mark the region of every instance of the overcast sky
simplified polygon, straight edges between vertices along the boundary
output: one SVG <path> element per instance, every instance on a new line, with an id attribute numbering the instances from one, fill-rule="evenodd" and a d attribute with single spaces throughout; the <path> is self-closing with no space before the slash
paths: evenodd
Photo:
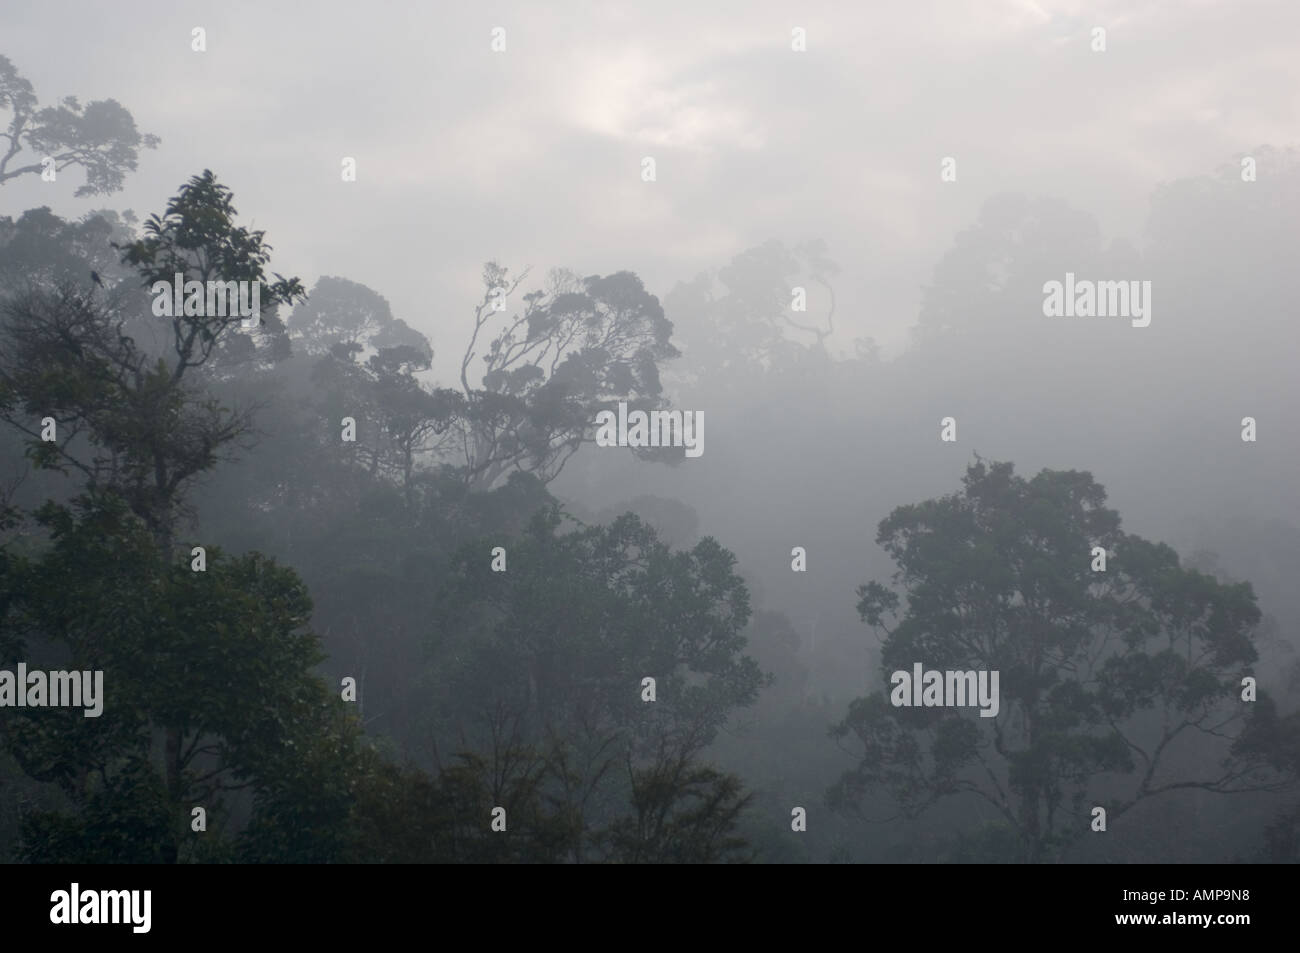
<path id="1" fill-rule="evenodd" d="M 1294 145 L 1300 101 L 1300 3 L 1241 0 L 981 0 L 969 3 L 570 3 L 207 2 L 7 3 L 0 7 L 0 47 L 47 105 L 64 96 L 117 99 L 162 142 L 114 197 L 73 198 L 78 175 L 48 186 L 29 175 L 0 189 L 0 214 L 46 203 L 65 216 L 104 206 L 154 213 L 186 178 L 208 166 L 233 190 L 243 219 L 267 230 L 276 270 L 305 279 L 336 274 L 371 286 L 391 300 L 395 314 L 431 336 L 443 369 L 460 353 L 483 261 L 594 273 L 633 269 L 661 299 L 675 283 L 766 240 L 824 238 L 843 267 L 836 352 L 867 333 L 894 352 L 902 343 L 934 263 L 989 196 L 1008 189 L 1061 196 L 1098 218 L 1104 235 L 1141 242 L 1148 197 L 1159 182 L 1208 172 L 1261 144 Z M 940 182 L 943 156 L 957 158 L 957 183 Z M 340 181 L 343 156 L 357 158 L 358 181 Z M 641 157 L 656 158 L 658 181 L 641 181 Z M 191 51 L 192 28 L 207 29 L 207 52 Z M 1091 51 L 1091 29 L 1106 27 L 1106 52 Z M 807 52 L 791 51 L 793 27 L 807 30 Z M 497 25 L 506 29 L 506 52 L 489 48 Z"/>

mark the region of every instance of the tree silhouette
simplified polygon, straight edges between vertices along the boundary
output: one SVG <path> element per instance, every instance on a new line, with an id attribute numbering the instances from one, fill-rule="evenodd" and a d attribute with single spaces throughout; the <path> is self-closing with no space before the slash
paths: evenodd
<path id="1" fill-rule="evenodd" d="M 91 102 L 83 106 L 75 96 L 65 97 L 58 106 L 40 108 L 31 83 L 21 76 L 8 58 L 0 54 L 0 108 L 11 113 L 10 124 L 0 137 L 9 141 L 0 157 L 0 185 L 23 174 L 40 174 L 46 169 L 44 161 L 9 167 L 25 148 L 51 160 L 55 173 L 77 165 L 85 170 L 86 182 L 75 191 L 77 196 L 113 193 L 122 188 L 126 173 L 136 171 L 139 148 L 155 149 L 161 140 L 156 135 L 139 133 L 129 111 L 112 99 Z"/>
<path id="2" fill-rule="evenodd" d="M 1182 566 L 1174 550 L 1121 532 L 1119 514 L 1104 507 L 1105 491 L 1087 472 L 1045 470 L 1030 480 L 1015 476 L 1011 464 L 978 461 L 967 469 L 962 493 L 897 508 L 880 525 L 877 539 L 899 566 L 895 579 L 908 599 L 899 622 L 899 594 L 874 581 L 859 588 L 861 619 L 885 634 L 881 657 L 884 674 L 922 663 L 927 669 L 1000 671 L 1000 713 L 983 719 L 973 709 L 893 707 L 882 691 L 857 700 L 831 734 L 855 742 L 858 762 L 830 791 L 833 804 L 852 807 L 872 788 L 888 792 L 906 815 L 916 814 L 945 798 L 968 794 L 992 806 L 1015 836 L 1020 861 L 1053 860 L 1089 830 L 1091 806 L 1104 806 L 1110 823 L 1147 798 L 1186 788 L 1225 793 L 1285 789 L 1294 777 L 1279 754 L 1282 736 L 1271 700 L 1243 701 L 1242 680 L 1257 657 L 1254 640 L 1261 616 L 1249 583 L 1226 584 Z M 1093 571 L 1093 546 L 1109 554 L 1105 572 Z M 1217 748 L 1222 761 L 1212 765 L 1204 752 Z"/>

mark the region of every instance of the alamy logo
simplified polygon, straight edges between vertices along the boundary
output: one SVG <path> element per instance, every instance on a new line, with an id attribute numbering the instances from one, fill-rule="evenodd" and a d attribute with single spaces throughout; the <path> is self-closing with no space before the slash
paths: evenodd
<path id="1" fill-rule="evenodd" d="M 618 415 L 608 410 L 597 413 L 595 443 L 601 447 L 617 446 L 630 447 L 684 447 L 686 457 L 699 457 L 703 452 L 703 411 L 647 411 L 635 410 L 629 413 L 625 402 L 619 402 Z"/>
<path id="2" fill-rule="evenodd" d="M 27 671 L 26 663 L 19 663 L 16 672 L 0 669 L 0 707 L 85 707 L 84 718 L 100 717 L 103 709 L 103 671 Z"/>
<path id="3" fill-rule="evenodd" d="M 1106 281 L 1076 280 L 1074 272 L 1067 272 L 1063 283 L 1054 279 L 1043 284 L 1044 299 L 1043 314 L 1048 317 L 1129 317 L 1133 327 L 1148 327 L 1151 321 L 1151 281 Z"/>
<path id="4" fill-rule="evenodd" d="M 54 924 L 130 924 L 136 934 L 148 933 L 151 928 L 151 890 L 93 890 L 81 891 L 78 883 L 73 882 L 69 891 L 55 890 L 50 897 L 52 904 L 49 921 Z"/>
<path id="5" fill-rule="evenodd" d="M 902 670 L 896 671 L 891 675 L 892 690 L 890 700 L 895 707 L 971 707 L 979 705 L 981 718 L 996 717 L 1000 708 L 999 683 L 999 671 L 954 671 L 924 670 L 922 663 L 915 663 L 913 673 Z"/>
<path id="6" fill-rule="evenodd" d="M 242 317 L 241 327 L 247 329 L 256 328 L 260 322 L 260 280 L 220 281 L 210 280 L 205 283 L 197 280 L 185 281 L 183 273 L 176 273 L 172 282 L 159 280 L 150 288 L 154 298 L 152 309 L 154 315 L 161 317 Z"/>

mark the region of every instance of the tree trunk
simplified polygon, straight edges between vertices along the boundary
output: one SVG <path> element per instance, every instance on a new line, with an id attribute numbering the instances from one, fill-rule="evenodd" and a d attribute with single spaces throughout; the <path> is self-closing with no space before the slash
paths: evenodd
<path id="1" fill-rule="evenodd" d="M 180 727 L 168 726 L 165 730 L 164 755 L 164 774 L 169 803 L 172 808 L 173 823 L 172 840 L 162 848 L 164 863 L 177 863 L 182 819 L 186 813 L 181 802 L 182 795 L 181 756 L 182 734 Z M 158 511 L 153 515 L 154 539 L 163 561 L 163 572 L 170 572 L 171 562 L 175 555 L 175 546 L 172 502 L 165 491 L 165 471 L 159 466 L 157 475 L 158 493 Z"/>

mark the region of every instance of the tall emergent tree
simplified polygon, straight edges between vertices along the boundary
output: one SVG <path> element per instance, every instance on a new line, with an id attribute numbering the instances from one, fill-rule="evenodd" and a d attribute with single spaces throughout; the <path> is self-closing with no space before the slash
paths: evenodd
<path id="1" fill-rule="evenodd" d="M 89 493 L 111 492 L 125 500 L 168 553 L 188 487 L 198 475 L 215 464 L 220 455 L 249 430 L 251 411 L 223 407 L 189 384 L 186 373 L 205 364 L 225 338 L 237 332 L 239 316 L 179 315 L 158 320 L 170 323 L 169 353 L 151 355 L 124 331 L 126 319 L 101 305 L 92 287 L 61 281 L 54 290 L 36 287 L 7 299 L 0 345 L 0 416 L 31 439 L 31 453 L 39 464 L 80 473 Z M 148 219 L 145 237 L 124 247 L 122 259 L 140 272 L 146 287 L 182 274 L 185 280 L 265 281 L 264 312 L 305 297 L 300 281 L 276 275 L 275 282 L 265 282 L 269 251 L 262 234 L 235 225 L 231 193 L 207 171 L 191 179 L 169 203 L 165 216 Z M 56 440 L 43 440 L 40 420 L 54 418 Z"/>
<path id="2" fill-rule="evenodd" d="M 489 489 L 515 470 L 533 473 L 545 482 L 555 477 L 583 443 L 594 441 L 596 414 L 625 402 L 632 408 L 647 409 L 661 406 L 660 363 L 679 356 L 670 339 L 673 328 L 657 298 L 646 291 L 639 277 L 629 271 L 584 277 L 559 269 L 551 273 L 547 288 L 522 295 L 523 308 L 516 308 L 513 298 L 528 272 L 512 278 L 507 269 L 491 261 L 483 269 L 484 297 L 474 310 L 474 324 L 461 366 L 460 380 L 466 406 L 461 442 L 465 479 L 474 488 Z M 474 381 L 471 371 L 476 358 L 484 365 L 482 377 Z"/>
<path id="3" fill-rule="evenodd" d="M 92 844 L 96 816 L 114 816 L 121 805 L 136 805 L 147 831 L 134 841 L 145 859 L 176 860 L 191 804 L 218 796 L 229 780 L 255 785 L 294 742 L 295 721 L 325 702 L 308 670 L 319 660 L 312 638 L 303 632 L 311 604 L 295 575 L 254 555 L 226 562 L 214 551 L 204 572 L 177 558 L 175 539 L 191 485 L 249 430 L 251 411 L 225 408 L 186 373 L 203 366 L 240 318 L 183 314 L 170 320 L 170 352 L 150 353 L 124 332 L 126 317 L 101 293 L 66 280 L 39 284 L 5 298 L 0 326 L 0 417 L 29 438 L 29 455 L 38 466 L 75 475 L 78 491 L 73 507 L 49 503 L 37 516 L 52 546 L 40 560 L 5 559 L 4 647 L 14 653 L 34 645 L 104 673 L 113 686 L 113 709 L 99 728 L 32 718 L 6 732 L 5 744 L 33 778 L 59 782 L 81 809 L 79 825 L 48 817 L 28 831 L 40 856 L 67 858 L 71 844 Z M 145 238 L 123 248 L 122 259 L 139 271 L 146 285 L 174 278 L 264 281 L 269 255 L 262 234 L 236 226 L 230 192 L 207 171 L 184 185 L 163 216 L 149 219 Z M 300 282 L 277 275 L 262 297 L 270 307 L 303 297 Z M 147 770 L 161 759 L 158 779 Z"/>
<path id="4" fill-rule="evenodd" d="M 1254 701 L 1242 685 L 1257 657 L 1254 640 L 1261 616 L 1249 583 L 1227 584 L 1183 566 L 1173 549 L 1121 532 L 1119 514 L 1105 507 L 1106 492 L 1087 472 L 1044 470 L 1030 480 L 1014 475 L 1012 464 L 976 462 L 968 468 L 961 493 L 897 508 L 880 524 L 877 539 L 899 566 L 894 578 L 907 598 L 900 616 L 900 594 L 874 581 L 859 588 L 861 618 L 884 635 L 881 657 L 884 680 L 921 662 L 926 670 L 999 671 L 1001 708 L 995 718 L 982 718 L 975 708 L 894 706 L 890 687 L 855 701 L 832 735 L 855 742 L 859 763 L 832 788 L 831 802 L 852 807 L 872 789 L 888 793 L 909 816 L 945 799 L 965 794 L 991 805 L 1014 838 L 1016 858 L 1027 863 L 1054 859 L 1091 830 L 1092 806 L 1105 807 L 1110 824 L 1144 800 L 1183 788 L 1226 793 L 1281 789 L 1291 783 L 1274 706 L 1263 694 Z M 1106 553 L 1103 572 L 1094 547 Z"/>
<path id="5" fill-rule="evenodd" d="M 126 173 L 136 170 L 139 148 L 155 149 L 160 141 L 156 135 L 139 133 L 130 113 L 115 100 L 93 101 L 83 106 L 75 96 L 65 97 L 59 105 L 40 108 L 31 83 L 20 75 L 11 60 L 0 54 L 0 109 L 11 114 L 8 126 L 0 135 L 7 143 L 0 148 L 0 185 L 23 174 L 41 174 L 50 169 L 56 174 L 72 166 L 82 167 L 87 181 L 75 191 L 78 196 L 112 193 L 121 189 Z M 34 160 L 22 165 L 10 166 L 27 149 Z"/>

